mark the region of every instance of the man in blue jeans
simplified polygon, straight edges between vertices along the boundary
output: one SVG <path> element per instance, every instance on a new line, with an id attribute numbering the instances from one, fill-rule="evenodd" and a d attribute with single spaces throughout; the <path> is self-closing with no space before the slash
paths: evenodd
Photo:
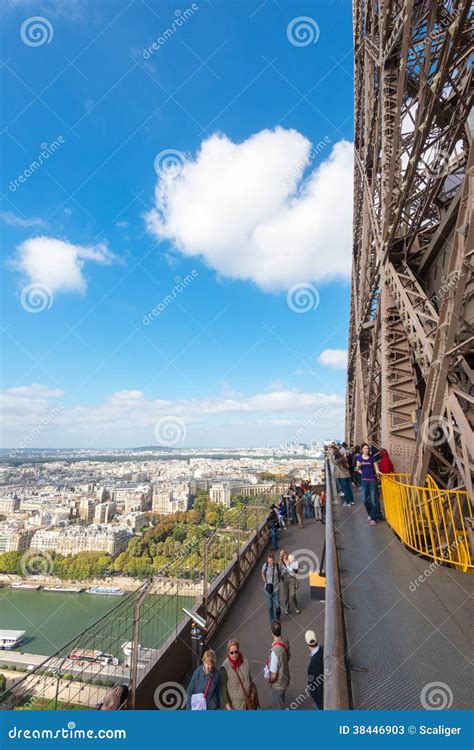
<path id="1" fill-rule="evenodd" d="M 275 620 L 279 620 L 281 615 L 280 594 L 280 570 L 275 561 L 273 553 L 269 553 L 266 562 L 262 567 L 261 575 L 264 583 L 264 589 L 268 607 L 270 624 Z"/>
<path id="2" fill-rule="evenodd" d="M 280 524 L 277 511 L 274 505 L 269 506 L 269 513 L 266 520 L 270 535 L 272 550 L 278 550 L 278 541 L 279 537 L 278 533 L 280 526 Z"/>

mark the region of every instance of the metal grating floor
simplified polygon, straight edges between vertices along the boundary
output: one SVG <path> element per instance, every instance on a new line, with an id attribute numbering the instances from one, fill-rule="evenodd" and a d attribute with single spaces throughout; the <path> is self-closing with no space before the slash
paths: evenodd
<path id="1" fill-rule="evenodd" d="M 467 709 L 471 707 L 473 690 L 472 671 L 472 575 L 435 565 L 412 554 L 400 543 L 386 523 L 369 528 L 364 507 L 358 501 L 353 508 L 335 506 L 335 514 L 340 567 L 346 571 L 341 574 L 342 597 L 346 606 L 345 615 L 354 709 L 407 709 L 440 708 Z M 355 668 L 363 667 L 366 671 L 359 671 Z"/>

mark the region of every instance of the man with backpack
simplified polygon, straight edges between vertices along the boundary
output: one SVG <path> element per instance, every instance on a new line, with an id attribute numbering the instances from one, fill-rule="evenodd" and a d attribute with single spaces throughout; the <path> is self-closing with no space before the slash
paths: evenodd
<path id="1" fill-rule="evenodd" d="M 281 624 L 279 620 L 274 620 L 271 624 L 271 628 L 273 639 L 266 671 L 268 675 L 268 683 L 272 692 L 272 699 L 273 709 L 285 710 L 286 692 L 287 688 L 290 682 L 289 664 L 290 654 L 289 642 L 287 638 L 281 636 Z"/>
<path id="2" fill-rule="evenodd" d="M 281 614 L 280 593 L 280 581 L 281 575 L 279 566 L 276 564 L 273 553 L 269 553 L 266 562 L 262 567 L 261 573 L 264 584 L 264 589 L 268 608 L 270 625 L 275 619 L 279 619 Z"/>

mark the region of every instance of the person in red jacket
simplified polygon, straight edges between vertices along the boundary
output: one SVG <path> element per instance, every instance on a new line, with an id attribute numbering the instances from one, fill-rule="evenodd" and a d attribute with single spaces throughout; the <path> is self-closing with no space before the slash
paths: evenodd
<path id="1" fill-rule="evenodd" d="M 379 451 L 379 457 L 378 466 L 380 473 L 385 474 L 393 473 L 394 469 L 393 465 L 387 450 L 382 447 Z"/>

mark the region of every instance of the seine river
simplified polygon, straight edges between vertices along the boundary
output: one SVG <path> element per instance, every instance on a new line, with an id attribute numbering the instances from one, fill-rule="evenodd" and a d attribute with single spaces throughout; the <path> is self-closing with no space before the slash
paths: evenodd
<path id="1" fill-rule="evenodd" d="M 18 650 L 27 653 L 45 655 L 51 655 L 75 636 L 119 604 L 125 597 L 102 596 L 83 593 L 73 594 L 45 592 L 41 590 L 34 591 L 14 590 L 8 587 L 0 588 L 0 629 L 26 630 L 26 638 Z M 160 612 L 160 642 L 164 641 L 175 627 L 177 618 L 181 619 L 182 607 L 193 607 L 195 601 L 194 597 L 179 597 L 177 602 L 175 597 L 169 596 L 169 601 Z M 145 638 L 141 645 L 159 647 L 160 643 L 147 643 Z"/>

